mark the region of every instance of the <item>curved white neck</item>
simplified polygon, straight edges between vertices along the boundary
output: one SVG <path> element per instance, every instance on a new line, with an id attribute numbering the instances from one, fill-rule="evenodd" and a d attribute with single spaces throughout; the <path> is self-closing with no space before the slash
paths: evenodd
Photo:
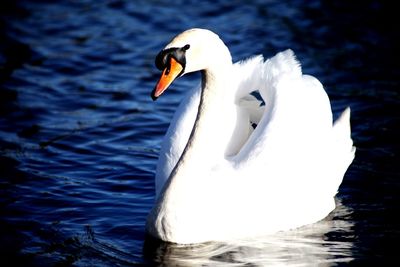
<path id="1" fill-rule="evenodd" d="M 199 168 L 203 168 L 207 165 L 213 164 L 219 158 L 223 158 L 228 143 L 231 137 L 232 130 L 228 128 L 233 124 L 229 120 L 234 115 L 234 104 L 233 95 L 225 92 L 231 88 L 231 81 L 232 77 L 230 77 L 232 64 L 227 64 L 222 70 L 206 70 L 202 71 L 202 91 L 196 119 L 189 140 L 181 157 L 176 167 L 175 172 L 179 172 L 181 168 L 189 168 L 192 170 Z"/>
<path id="2" fill-rule="evenodd" d="M 231 61 L 227 61 L 223 66 L 219 65 L 218 68 L 207 69 L 202 71 L 202 91 L 196 119 L 191 134 L 184 150 L 177 164 L 172 172 L 164 189 L 165 191 L 179 180 L 185 180 L 185 184 L 190 180 L 207 175 L 207 171 L 220 160 L 224 158 L 226 149 L 232 134 L 236 112 L 234 101 L 234 94 L 228 92 L 232 89 L 232 65 Z"/>

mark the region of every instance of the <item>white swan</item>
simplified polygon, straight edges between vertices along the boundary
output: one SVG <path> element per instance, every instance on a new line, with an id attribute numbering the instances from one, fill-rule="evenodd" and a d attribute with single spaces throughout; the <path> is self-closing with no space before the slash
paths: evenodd
<path id="1" fill-rule="evenodd" d="M 174 79 L 190 72 L 202 71 L 202 86 L 189 91 L 176 112 L 162 145 L 156 173 L 156 202 L 147 219 L 147 232 L 154 237 L 165 241 L 184 244 L 254 237 L 294 228 L 321 220 L 335 208 L 334 198 L 344 174 L 354 157 L 354 150 L 350 129 L 350 109 L 346 109 L 333 125 L 329 99 L 320 82 L 314 77 L 302 74 L 300 65 L 291 50 L 287 50 L 264 62 L 261 56 L 254 57 L 246 61 L 233 64 L 229 50 L 217 35 L 207 29 L 190 29 L 176 36 L 157 56 L 155 65 L 164 72 L 152 93 L 153 100 L 159 97 Z M 259 92 L 260 98 L 254 91 Z"/>

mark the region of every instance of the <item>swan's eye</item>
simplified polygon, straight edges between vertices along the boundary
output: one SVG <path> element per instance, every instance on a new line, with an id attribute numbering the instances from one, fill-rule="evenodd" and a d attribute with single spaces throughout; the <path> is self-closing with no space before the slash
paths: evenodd
<path id="1" fill-rule="evenodd" d="M 169 55 L 165 51 L 161 51 L 156 57 L 155 62 L 156 67 L 160 70 L 163 70 L 165 67 L 167 63 L 167 58 Z"/>
<path id="2" fill-rule="evenodd" d="M 174 47 L 163 50 L 156 56 L 155 63 L 156 67 L 160 70 L 162 70 L 168 67 L 170 63 L 170 58 L 172 57 L 178 62 L 182 65 L 183 68 L 185 68 L 186 60 L 185 55 L 186 49 L 187 51 L 190 47 L 189 43 L 183 47 L 179 48 Z"/>

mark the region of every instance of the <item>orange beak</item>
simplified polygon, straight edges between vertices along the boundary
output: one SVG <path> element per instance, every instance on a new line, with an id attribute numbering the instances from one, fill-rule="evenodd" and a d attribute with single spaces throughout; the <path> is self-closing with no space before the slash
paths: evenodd
<path id="1" fill-rule="evenodd" d="M 178 62 L 172 57 L 171 56 L 169 66 L 168 66 L 163 70 L 162 74 L 151 95 L 152 99 L 155 100 L 167 89 L 170 85 L 181 73 L 183 69 L 182 65 Z"/>

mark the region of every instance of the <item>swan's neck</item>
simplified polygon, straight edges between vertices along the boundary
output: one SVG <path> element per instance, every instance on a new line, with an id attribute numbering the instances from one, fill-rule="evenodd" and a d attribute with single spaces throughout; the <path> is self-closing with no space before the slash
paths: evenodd
<path id="1" fill-rule="evenodd" d="M 203 173 L 208 170 L 219 161 L 224 158 L 225 152 L 233 130 L 233 121 L 235 117 L 234 95 L 228 91 L 232 89 L 232 63 L 228 63 L 218 68 L 202 70 L 202 91 L 196 119 L 190 137 L 182 155 L 169 179 L 173 179 L 177 176 L 185 176 L 184 179 L 188 179 L 195 174 Z"/>

